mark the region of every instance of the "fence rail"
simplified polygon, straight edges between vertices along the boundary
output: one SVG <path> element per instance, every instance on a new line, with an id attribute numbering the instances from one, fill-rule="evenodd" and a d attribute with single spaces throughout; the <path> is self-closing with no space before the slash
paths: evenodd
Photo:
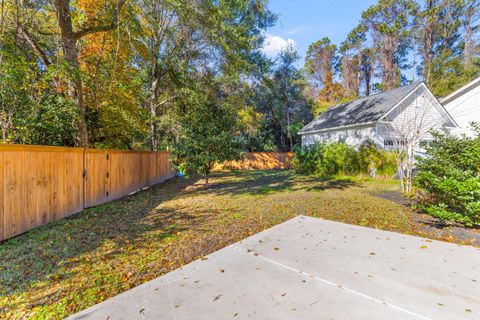
<path id="1" fill-rule="evenodd" d="M 68 216 L 87 208 L 120 198 L 143 188 L 163 181 L 173 176 L 174 172 L 168 159 L 168 153 L 107 150 L 98 150 L 79 148 L 37 146 L 21 145 L 0 145 L 0 241 L 7 239 L 36 227 Z"/>
<path id="2" fill-rule="evenodd" d="M 0 145 L 0 241 L 4 240 L 44 224 L 67 217 L 84 209 L 117 199 L 144 188 L 161 182 L 173 176 L 174 172 L 168 158 L 169 154 L 164 152 L 101 150 L 78 148 L 19 145 Z M 217 168 L 243 170 L 258 169 L 289 169 L 293 153 L 257 152 L 244 154 L 243 159 L 225 163 Z"/>

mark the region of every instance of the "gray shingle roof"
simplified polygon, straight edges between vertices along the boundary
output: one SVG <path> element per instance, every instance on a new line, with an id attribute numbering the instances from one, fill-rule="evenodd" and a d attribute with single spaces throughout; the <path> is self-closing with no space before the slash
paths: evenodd
<path id="1" fill-rule="evenodd" d="M 333 107 L 321 115 L 302 129 L 299 133 L 306 133 L 306 132 L 352 125 L 377 121 L 410 93 L 421 84 L 417 82 L 385 92 L 358 99 L 350 102 Z"/>

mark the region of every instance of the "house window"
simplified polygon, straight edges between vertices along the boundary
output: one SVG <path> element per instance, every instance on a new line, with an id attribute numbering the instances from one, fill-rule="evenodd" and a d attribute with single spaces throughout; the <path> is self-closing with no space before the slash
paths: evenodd
<path id="1" fill-rule="evenodd" d="M 404 140 L 398 140 L 388 139 L 384 139 L 384 147 L 387 148 L 392 148 L 396 146 L 406 146 L 407 144 L 408 143 Z"/>
<path id="2" fill-rule="evenodd" d="M 384 146 L 386 147 L 390 147 L 394 146 L 394 141 L 389 139 L 385 139 L 384 142 Z"/>

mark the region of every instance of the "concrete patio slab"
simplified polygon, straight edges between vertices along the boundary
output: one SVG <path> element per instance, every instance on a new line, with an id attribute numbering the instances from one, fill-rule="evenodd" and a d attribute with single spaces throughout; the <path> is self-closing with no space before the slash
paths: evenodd
<path id="1" fill-rule="evenodd" d="M 480 319 L 480 249 L 464 246 L 307 217 L 300 216 L 282 224 L 241 241 L 194 262 L 70 317 L 70 319 L 309 319 L 422 319 L 427 320 L 456 319 Z"/>

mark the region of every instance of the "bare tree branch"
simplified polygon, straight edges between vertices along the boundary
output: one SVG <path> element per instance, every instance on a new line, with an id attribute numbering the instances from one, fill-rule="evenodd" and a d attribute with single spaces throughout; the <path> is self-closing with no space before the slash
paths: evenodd
<path id="1" fill-rule="evenodd" d="M 24 26 L 19 26 L 18 30 L 23 39 L 27 42 L 32 49 L 38 56 L 42 61 L 47 68 L 51 63 L 48 58 L 46 54 L 34 40 L 29 33 L 25 30 Z"/>

